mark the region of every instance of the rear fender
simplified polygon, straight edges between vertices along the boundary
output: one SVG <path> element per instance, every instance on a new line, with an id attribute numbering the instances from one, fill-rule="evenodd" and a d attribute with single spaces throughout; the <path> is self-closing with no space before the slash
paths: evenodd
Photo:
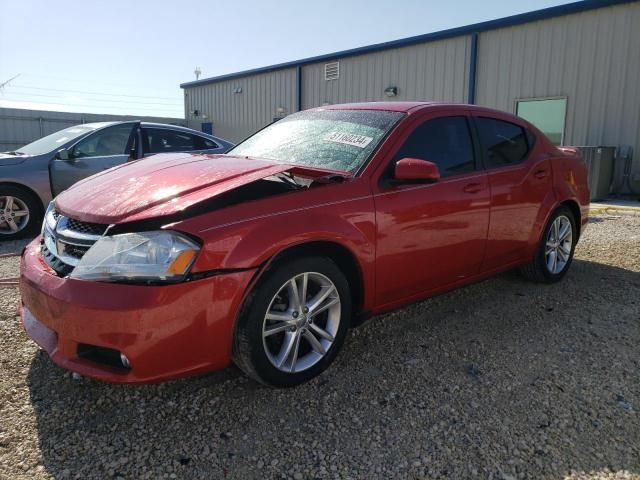
<path id="1" fill-rule="evenodd" d="M 535 222 L 534 228 L 532 229 L 528 244 L 526 258 L 532 258 L 537 249 L 547 223 L 554 210 L 557 208 L 558 202 L 554 191 L 550 190 L 545 196 L 540 206 Z"/>

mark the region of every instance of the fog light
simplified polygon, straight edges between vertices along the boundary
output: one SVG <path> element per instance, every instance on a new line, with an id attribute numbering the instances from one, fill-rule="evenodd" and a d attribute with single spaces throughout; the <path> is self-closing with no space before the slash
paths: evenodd
<path id="1" fill-rule="evenodd" d="M 129 369 L 130 367 L 130 363 L 128 359 L 124 353 L 120 353 L 120 359 L 123 366 L 125 368 Z"/>

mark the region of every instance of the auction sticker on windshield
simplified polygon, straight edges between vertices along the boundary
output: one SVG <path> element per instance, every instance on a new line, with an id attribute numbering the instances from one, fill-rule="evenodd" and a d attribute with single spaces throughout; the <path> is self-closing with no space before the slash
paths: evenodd
<path id="1" fill-rule="evenodd" d="M 354 134 L 337 132 L 332 132 L 328 135 L 327 140 L 334 142 L 339 143 L 350 145 L 360 148 L 364 148 L 374 139 L 371 137 L 366 137 L 368 136 Z"/>

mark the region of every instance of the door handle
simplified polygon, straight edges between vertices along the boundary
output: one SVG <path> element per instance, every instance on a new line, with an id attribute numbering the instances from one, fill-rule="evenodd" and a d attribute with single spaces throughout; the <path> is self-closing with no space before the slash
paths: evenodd
<path id="1" fill-rule="evenodd" d="M 470 183 L 463 187 L 463 191 L 466 193 L 476 193 L 480 191 L 481 191 L 482 187 L 480 183 Z"/>
<path id="2" fill-rule="evenodd" d="M 534 174 L 535 178 L 540 179 L 542 179 L 548 176 L 548 171 L 543 169 L 539 170 L 537 170 Z"/>

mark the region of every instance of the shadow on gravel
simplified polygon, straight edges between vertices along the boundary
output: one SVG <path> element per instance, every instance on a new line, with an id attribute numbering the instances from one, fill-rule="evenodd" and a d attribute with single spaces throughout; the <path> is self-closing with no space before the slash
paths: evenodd
<path id="1" fill-rule="evenodd" d="M 55 478 L 155 477 L 190 478 L 495 478 L 560 478 L 572 474 L 627 470 L 640 475 L 640 388 L 637 376 L 640 369 L 640 277 L 639 273 L 577 259 L 565 281 L 552 286 L 530 284 L 509 273 L 377 318 L 352 332 L 333 368 L 309 384 L 287 391 L 260 387 L 234 369 L 185 380 L 149 386 L 113 386 L 85 379 L 73 380 L 41 353 L 34 357 L 28 378 L 45 470 Z"/>

